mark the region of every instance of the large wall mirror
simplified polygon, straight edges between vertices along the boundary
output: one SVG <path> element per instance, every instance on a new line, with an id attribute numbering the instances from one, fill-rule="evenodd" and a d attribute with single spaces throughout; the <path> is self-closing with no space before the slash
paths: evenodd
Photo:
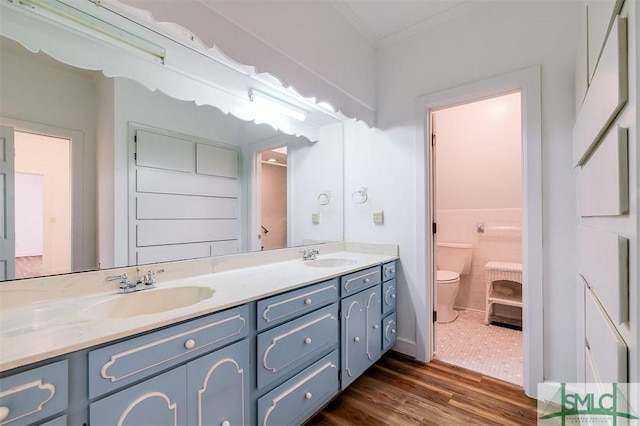
<path id="1" fill-rule="evenodd" d="M 261 124 L 233 116 L 212 105 L 199 105 L 186 95 L 178 99 L 159 90 L 150 90 L 146 81 L 124 77 L 106 77 L 102 67 L 91 70 L 65 64 L 34 48 L 33 43 L 2 36 L 0 40 L 0 120 L 3 144 L 2 183 L 2 248 L 0 273 L 6 280 L 253 251 L 341 240 L 343 236 L 343 158 L 342 123 L 336 116 L 315 114 L 312 133 L 297 135 L 276 130 L 265 118 Z M 175 76 L 175 87 L 180 87 L 179 76 Z"/>

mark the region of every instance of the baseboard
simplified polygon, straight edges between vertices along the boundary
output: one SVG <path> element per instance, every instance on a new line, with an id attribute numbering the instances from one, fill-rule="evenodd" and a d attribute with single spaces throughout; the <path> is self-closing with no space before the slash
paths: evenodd
<path id="1" fill-rule="evenodd" d="M 417 354 L 417 347 L 416 342 L 404 338 L 398 337 L 396 341 L 396 344 L 393 348 L 393 350 L 402 354 L 415 358 Z"/>

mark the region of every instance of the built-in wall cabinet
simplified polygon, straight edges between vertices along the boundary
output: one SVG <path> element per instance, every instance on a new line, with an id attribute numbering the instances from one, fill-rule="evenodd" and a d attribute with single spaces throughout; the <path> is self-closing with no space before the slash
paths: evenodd
<path id="1" fill-rule="evenodd" d="M 628 24 L 637 17 L 636 2 L 617 0 L 588 0 L 585 5 L 576 69 L 576 98 L 577 112 L 573 135 L 574 161 L 577 171 L 578 205 L 579 218 L 577 232 L 579 252 L 577 285 L 580 304 L 578 351 L 579 359 L 578 381 L 610 383 L 624 383 L 631 379 L 629 367 L 634 358 L 629 349 L 637 346 L 637 336 L 632 335 L 636 326 L 630 323 L 630 297 L 638 297 L 637 288 L 632 288 L 634 270 L 630 258 L 630 250 L 637 249 L 637 235 L 629 232 L 635 219 L 630 214 L 630 193 L 634 186 L 628 179 L 637 171 L 636 161 L 628 155 L 636 150 L 629 136 L 631 128 L 638 129 L 634 112 L 638 102 L 630 92 L 629 71 L 636 62 L 635 43 L 630 43 L 634 36 L 635 27 Z"/>
<path id="2" fill-rule="evenodd" d="M 395 262 L 390 262 L 211 314 L 3 373 L 0 379 L 0 424 L 13 426 L 42 424 L 50 426 L 73 425 L 217 425 L 225 426 L 254 424 L 271 425 L 300 424 L 310 417 L 353 381 L 395 344 Z"/>

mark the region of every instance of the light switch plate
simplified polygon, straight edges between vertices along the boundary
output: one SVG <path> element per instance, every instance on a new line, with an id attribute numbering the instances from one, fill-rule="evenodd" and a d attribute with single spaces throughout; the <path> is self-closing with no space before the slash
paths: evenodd
<path id="1" fill-rule="evenodd" d="M 316 225 L 320 223 L 320 213 L 312 213 L 312 223 Z"/>
<path id="2" fill-rule="evenodd" d="M 373 218 L 374 224 L 379 225 L 383 225 L 384 223 L 384 216 L 383 211 L 376 211 L 378 212 L 373 212 Z"/>

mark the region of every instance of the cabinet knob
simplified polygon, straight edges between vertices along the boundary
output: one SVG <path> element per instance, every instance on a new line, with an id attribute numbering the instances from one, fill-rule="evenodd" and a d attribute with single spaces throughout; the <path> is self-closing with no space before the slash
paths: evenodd
<path id="1" fill-rule="evenodd" d="M 231 426 L 231 422 L 228 420 L 224 420 L 221 424 L 220 426 Z"/>
<path id="2" fill-rule="evenodd" d="M 313 340 L 309 337 L 307 337 L 304 339 L 304 343 L 306 344 L 310 344 L 312 341 Z"/>
<path id="3" fill-rule="evenodd" d="M 354 342 L 359 342 L 360 340 L 361 339 L 357 336 L 355 337 L 354 338 Z"/>
<path id="4" fill-rule="evenodd" d="M 191 349 L 195 347 L 195 340 L 193 339 L 189 339 L 184 343 L 184 347 L 187 349 Z"/>
<path id="5" fill-rule="evenodd" d="M 9 407 L 5 406 L 0 406 L 0 421 L 5 420 L 9 415 L 10 411 Z"/>
<path id="6" fill-rule="evenodd" d="M 312 398 L 312 393 L 310 392 L 306 392 L 305 395 L 305 399 L 309 400 L 310 399 Z"/>
<path id="7" fill-rule="evenodd" d="M 369 283 L 370 281 L 370 279 L 369 278 L 365 278 L 364 281 L 364 283 Z"/>
<path id="8" fill-rule="evenodd" d="M 304 304 L 306 305 L 310 305 L 312 302 L 313 301 L 309 298 L 307 298 L 306 300 L 305 298 Z"/>
<path id="9" fill-rule="evenodd" d="M 396 329 L 394 327 L 392 330 L 391 328 L 391 333 L 394 334 L 396 333 Z"/>
<path id="10" fill-rule="evenodd" d="M 379 329 L 379 325 L 378 324 L 374 324 L 373 327 L 373 329 L 377 329 L 375 330 Z"/>
<path id="11" fill-rule="evenodd" d="M 394 299 L 396 298 L 396 294 L 391 294 L 391 298 Z"/>

